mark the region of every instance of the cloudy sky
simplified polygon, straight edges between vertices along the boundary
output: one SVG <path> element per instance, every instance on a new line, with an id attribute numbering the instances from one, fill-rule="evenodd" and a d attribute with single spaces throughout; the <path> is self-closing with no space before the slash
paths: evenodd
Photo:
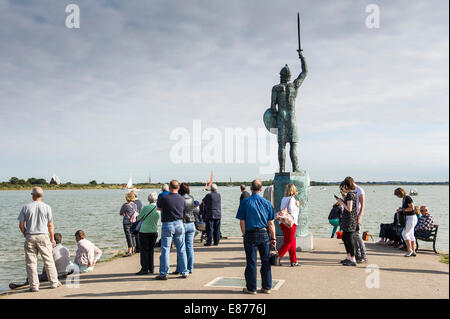
<path id="1" fill-rule="evenodd" d="M 301 11 L 303 51 L 309 67 L 309 73 L 298 94 L 296 108 L 300 139 L 300 164 L 315 181 L 339 180 L 349 174 L 362 181 L 404 180 L 411 181 L 447 181 L 449 177 L 449 83 L 448 0 L 382 1 L 287 1 L 254 0 L 152 1 L 105 0 L 101 1 L 62 1 L 0 0 L 0 182 L 10 178 L 49 177 L 55 172 L 63 182 L 126 182 L 131 173 L 135 182 L 146 182 L 150 174 L 154 182 L 172 179 L 205 181 L 213 169 L 216 180 L 247 180 L 256 177 L 269 178 L 273 175 L 261 175 L 256 164 L 173 164 L 168 156 L 175 142 L 170 139 L 171 130 L 178 127 L 192 131 L 193 120 L 201 120 L 203 128 L 263 128 L 262 114 L 270 105 L 271 87 L 279 81 L 278 71 L 287 63 L 295 77 L 301 71 L 297 55 L 296 12 Z M 67 15 L 65 7 L 74 2 L 80 7 L 80 29 L 68 29 L 65 25 Z M 366 28 L 366 5 L 376 3 L 380 9 L 380 28 Z"/>

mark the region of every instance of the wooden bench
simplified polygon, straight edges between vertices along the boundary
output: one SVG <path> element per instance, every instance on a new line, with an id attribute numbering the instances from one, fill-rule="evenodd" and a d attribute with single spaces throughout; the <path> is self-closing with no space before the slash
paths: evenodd
<path id="1" fill-rule="evenodd" d="M 439 225 L 434 225 L 429 237 L 423 238 L 425 237 L 416 237 L 416 248 L 417 252 L 419 249 L 419 245 L 418 240 L 421 240 L 427 242 L 433 242 L 433 251 L 437 254 L 436 246 L 437 234 Z"/>

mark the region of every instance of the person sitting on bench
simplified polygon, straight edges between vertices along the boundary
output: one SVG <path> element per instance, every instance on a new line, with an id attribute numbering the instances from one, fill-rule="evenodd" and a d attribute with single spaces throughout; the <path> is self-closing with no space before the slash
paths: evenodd
<path id="1" fill-rule="evenodd" d="M 432 231 L 435 225 L 433 216 L 430 214 L 427 206 L 422 206 L 421 205 L 420 210 L 421 215 L 415 228 L 415 236 L 421 238 L 426 238 L 430 237 Z"/>

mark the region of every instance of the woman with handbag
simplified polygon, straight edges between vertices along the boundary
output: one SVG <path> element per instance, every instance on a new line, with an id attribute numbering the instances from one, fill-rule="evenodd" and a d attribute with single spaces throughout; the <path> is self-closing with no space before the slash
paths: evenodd
<path id="1" fill-rule="evenodd" d="M 136 236 L 131 233 L 131 228 L 133 223 L 135 222 L 138 215 L 137 206 L 134 202 L 135 198 L 134 192 L 130 191 L 125 196 L 127 203 L 123 204 L 120 210 L 120 215 L 123 216 L 123 227 L 128 248 L 128 252 L 122 257 L 129 257 L 135 253 L 136 241 Z"/>
<path id="2" fill-rule="evenodd" d="M 299 215 L 299 201 L 295 199 L 295 195 L 299 194 L 295 184 L 287 184 L 285 192 L 285 197 L 282 198 L 280 207 L 281 211 L 277 214 L 277 218 L 280 222 L 279 224 L 281 229 L 283 233 L 283 243 L 278 252 L 280 260 L 288 251 L 292 268 L 293 267 L 301 265 L 297 262 L 296 249 L 296 241 L 295 237 L 298 217 Z"/>
<path id="3" fill-rule="evenodd" d="M 414 229 L 418 221 L 413 202 L 412 198 L 406 194 L 405 190 L 401 188 L 397 188 L 394 192 L 394 195 L 402 199 L 402 207 L 397 210 L 396 212 L 406 216 L 406 220 L 405 225 L 402 232 L 402 236 L 405 242 L 407 250 L 405 257 L 416 256 L 415 247 L 415 242 Z"/>
<path id="4" fill-rule="evenodd" d="M 160 213 L 157 209 L 156 204 L 158 196 L 156 192 L 154 192 L 148 195 L 148 196 L 149 205 L 143 207 L 137 218 L 140 224 L 139 226 L 139 238 L 141 250 L 140 251 L 140 258 L 141 270 L 136 275 L 154 274 L 154 249 L 158 234 L 158 222 L 160 217 Z"/>

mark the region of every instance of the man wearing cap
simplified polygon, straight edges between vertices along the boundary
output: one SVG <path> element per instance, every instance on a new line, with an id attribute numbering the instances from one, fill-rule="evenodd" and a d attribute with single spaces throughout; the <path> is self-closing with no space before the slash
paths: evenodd
<path id="1" fill-rule="evenodd" d="M 51 284 L 51 288 L 56 288 L 62 285 L 58 280 L 58 275 L 53 257 L 52 251 L 56 244 L 54 237 L 54 229 L 52 213 L 50 206 L 42 202 L 43 190 L 39 187 L 35 187 L 31 193 L 33 201 L 22 208 L 18 217 L 20 229 L 25 238 L 25 242 L 24 246 L 27 272 L 27 278 L 30 285 L 30 291 L 35 292 L 39 291 L 39 281 L 37 267 L 37 255 L 40 254 L 43 260 L 48 279 Z"/>

